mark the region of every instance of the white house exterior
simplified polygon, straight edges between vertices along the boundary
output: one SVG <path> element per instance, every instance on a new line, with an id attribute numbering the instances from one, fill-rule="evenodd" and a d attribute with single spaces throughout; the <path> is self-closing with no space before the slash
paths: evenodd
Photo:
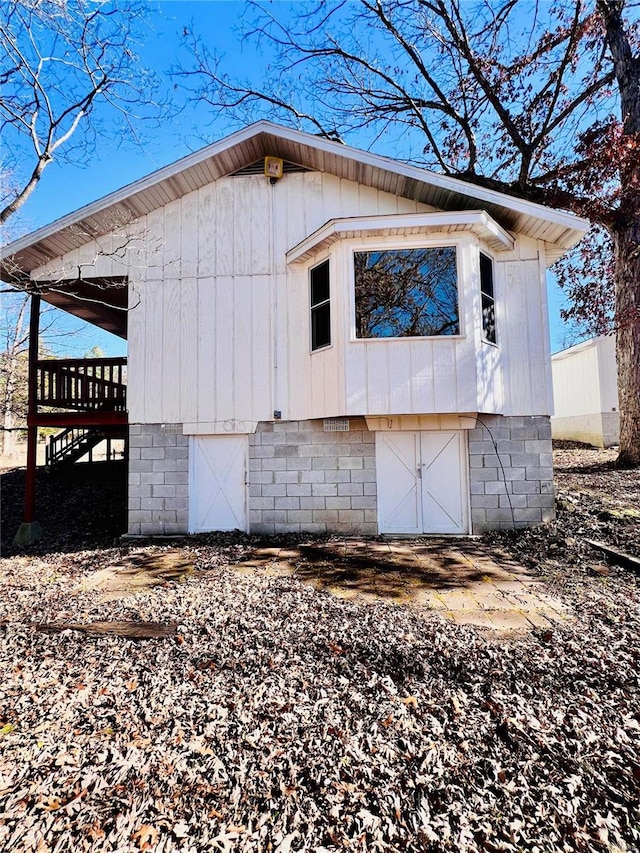
<path id="1" fill-rule="evenodd" d="M 552 368 L 554 403 L 554 416 L 551 420 L 553 438 L 579 441 L 599 447 L 610 447 L 618 444 L 620 423 L 618 401 L 615 335 L 597 337 L 552 355 Z"/>
<path id="2" fill-rule="evenodd" d="M 554 516 L 550 417 L 552 398 L 545 269 L 580 239 L 588 226 L 584 220 L 304 133 L 260 122 L 9 246 L 14 265 L 37 281 L 71 281 L 79 274 L 128 278 L 129 534 L 144 535 L 236 529 L 265 533 L 296 531 L 377 534 L 467 533 L 540 523 Z M 395 310 L 388 309 L 397 281 L 410 282 L 412 317 L 400 300 Z M 264 157 L 282 158 L 285 174 L 270 180 L 263 172 Z"/>

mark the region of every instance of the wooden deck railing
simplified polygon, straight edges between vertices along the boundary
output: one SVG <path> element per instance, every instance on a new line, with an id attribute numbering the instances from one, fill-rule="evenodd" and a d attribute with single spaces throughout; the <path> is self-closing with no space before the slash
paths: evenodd
<path id="1" fill-rule="evenodd" d="M 99 359 L 64 359 L 38 360 L 37 365 L 37 405 L 62 409 L 83 410 L 126 411 L 126 358 L 101 358 Z"/>

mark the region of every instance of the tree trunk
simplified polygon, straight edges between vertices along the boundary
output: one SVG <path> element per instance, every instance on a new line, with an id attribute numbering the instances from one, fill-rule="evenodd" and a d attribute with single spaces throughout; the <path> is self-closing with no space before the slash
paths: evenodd
<path id="1" fill-rule="evenodd" d="M 621 201 L 614 232 L 618 386 L 620 415 L 620 452 L 617 463 L 621 466 L 640 466 L 640 58 L 637 54 L 637 47 L 626 31 L 623 18 L 626 0 L 598 0 L 598 8 L 603 18 L 607 45 L 610 51 L 620 95 L 622 135 L 619 151 Z"/>
<path id="2" fill-rule="evenodd" d="M 640 466 L 640 256 L 638 234 L 639 224 L 631 222 L 617 230 L 614 238 L 616 266 L 615 280 L 616 292 L 617 342 L 616 346 L 620 418 L 620 451 L 617 464 L 624 467 Z"/>
<path id="3" fill-rule="evenodd" d="M 16 432 L 14 428 L 15 422 L 11 410 L 5 410 L 3 421 L 2 433 L 1 438 L 0 454 L 4 456 L 13 458 L 16 454 Z"/>

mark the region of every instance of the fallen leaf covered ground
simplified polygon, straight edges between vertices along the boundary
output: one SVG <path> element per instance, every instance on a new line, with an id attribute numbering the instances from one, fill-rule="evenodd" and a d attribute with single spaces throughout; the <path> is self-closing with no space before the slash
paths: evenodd
<path id="1" fill-rule="evenodd" d="M 602 557 L 584 544 L 583 537 L 598 538 L 638 555 L 638 520 L 626 512 L 638 506 L 639 473 L 616 472 L 598 452 L 567 449 L 558 454 L 559 523 L 533 531 L 488 537 L 508 548 L 571 606 L 580 617 L 555 628 L 506 639 L 444 621 L 428 610 L 338 599 L 289 577 L 239 573 L 233 564 L 257 543 L 252 537 L 212 536 L 186 541 L 182 547 L 195 567 L 186 580 L 107 600 L 87 583 L 93 572 L 124 560 L 131 547 L 116 540 L 109 514 L 89 529 L 51 525 L 49 540 L 25 555 L 5 549 L 0 568 L 0 851 L 182 851 L 443 851 L 637 851 L 640 847 L 640 583 L 635 574 L 603 563 Z M 36 629 L 41 622 L 135 621 L 177 624 L 177 637 L 137 640 L 68 631 L 52 634 Z M 7 542 L 6 495 L 20 474 L 10 474 L 3 482 L 3 537 Z M 70 497 L 77 514 L 85 513 L 93 490 L 79 483 L 84 503 Z M 63 499 L 57 500 L 55 515 L 64 520 Z M 161 552 L 165 546 L 149 544 L 146 550 Z"/>

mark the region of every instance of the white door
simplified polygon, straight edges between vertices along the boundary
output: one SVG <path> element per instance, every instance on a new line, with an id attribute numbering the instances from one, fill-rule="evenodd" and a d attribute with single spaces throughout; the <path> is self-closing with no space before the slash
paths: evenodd
<path id="1" fill-rule="evenodd" d="M 468 497 L 464 432 L 458 431 L 424 431 L 420 432 L 376 432 L 376 457 L 378 504 L 378 525 L 380 533 L 417 534 L 425 533 L 463 534 L 468 532 Z"/>
<path id="2" fill-rule="evenodd" d="M 423 533 L 468 533 L 467 514 L 467 486 L 464 433 L 459 431 L 449 432 L 421 432 L 421 477 Z"/>
<path id="3" fill-rule="evenodd" d="M 377 481 L 378 521 L 379 533 L 391 532 L 395 533 L 418 534 L 422 532 L 422 520 L 421 497 L 417 475 L 420 449 L 419 442 L 420 432 L 376 432 L 376 459 Z"/>
<path id="4" fill-rule="evenodd" d="M 247 442 L 245 435 L 219 436 L 192 437 L 190 452 L 190 485 L 189 490 L 190 532 L 200 532 L 234 530 L 246 530 L 245 493 Z"/>

